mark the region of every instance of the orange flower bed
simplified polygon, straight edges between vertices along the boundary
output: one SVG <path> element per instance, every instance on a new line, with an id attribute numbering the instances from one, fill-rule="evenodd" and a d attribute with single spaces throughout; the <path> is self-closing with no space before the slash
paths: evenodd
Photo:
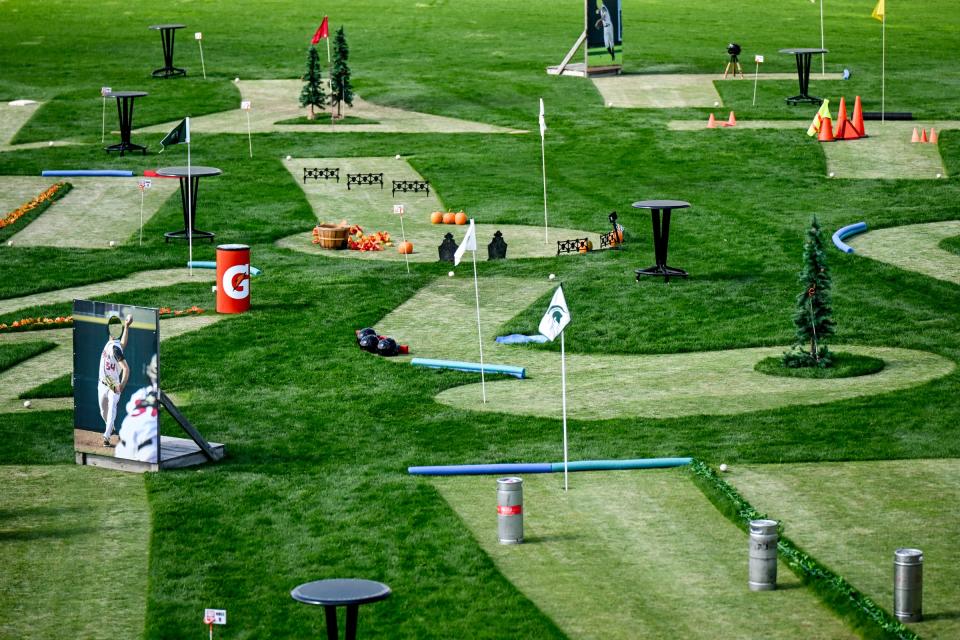
<path id="1" fill-rule="evenodd" d="M 30 317 L 15 321 L 10 324 L 0 323 L 0 332 L 10 332 L 61 328 L 73 326 L 73 316 L 58 316 L 54 318 L 42 317 L 36 318 Z M 198 315 L 204 313 L 204 309 L 195 305 L 189 308 L 181 310 L 174 310 L 168 307 L 160 307 L 159 312 L 160 318 L 178 317 L 188 315 Z"/>
<path id="2" fill-rule="evenodd" d="M 60 182 L 53 185 L 29 202 L 19 207 L 5 216 L 0 221 L 0 229 L 14 223 L 21 217 L 55 196 L 65 187 L 66 183 Z"/>

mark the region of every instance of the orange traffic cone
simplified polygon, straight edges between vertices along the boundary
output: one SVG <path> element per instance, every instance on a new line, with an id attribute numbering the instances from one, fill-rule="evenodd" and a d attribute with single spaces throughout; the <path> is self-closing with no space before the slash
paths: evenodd
<path id="1" fill-rule="evenodd" d="M 916 127 L 914 127 L 911 139 L 911 143 L 915 143 L 920 142 L 920 138 Z"/>
<path id="2" fill-rule="evenodd" d="M 715 119 L 715 117 L 713 113 L 711 113 L 708 119 L 707 126 L 707 128 L 716 128 L 717 126 Z"/>
<path id="3" fill-rule="evenodd" d="M 935 129 L 936 128 L 931 127 L 931 129 L 929 137 L 929 142 L 933 144 L 937 144 L 938 142 L 938 134 Z"/>
<path id="4" fill-rule="evenodd" d="M 832 123 L 831 118 L 825 117 L 821 119 L 820 128 L 818 136 L 818 142 L 836 141 L 832 130 Z"/>
<path id="5" fill-rule="evenodd" d="M 922 128 L 921 131 L 920 142 L 923 143 L 927 143 L 928 141 L 927 133 L 925 128 Z"/>
<path id="6" fill-rule="evenodd" d="M 837 139 L 848 140 L 854 140 L 862 137 L 853 124 L 848 118 L 846 121 L 841 122 L 836 134 Z"/>
<path id="7" fill-rule="evenodd" d="M 859 94 L 855 99 L 854 109 L 852 119 L 852 123 L 854 127 L 861 136 L 866 137 L 867 135 L 865 129 L 861 100 Z"/>
<path id="8" fill-rule="evenodd" d="M 837 121 L 840 126 L 848 119 L 847 114 L 845 101 L 845 97 L 841 97 L 838 110 Z"/>
<path id="9" fill-rule="evenodd" d="M 723 124 L 723 126 L 728 127 L 732 127 L 736 126 L 736 119 L 735 115 L 733 111 L 731 111 L 729 115 L 728 120 L 727 122 Z"/>

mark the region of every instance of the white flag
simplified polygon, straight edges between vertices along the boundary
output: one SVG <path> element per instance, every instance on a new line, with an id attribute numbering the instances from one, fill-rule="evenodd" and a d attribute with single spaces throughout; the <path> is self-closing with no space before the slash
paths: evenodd
<path id="1" fill-rule="evenodd" d="M 547 311 L 541 320 L 538 330 L 540 334 L 545 336 L 552 341 L 563 332 L 564 328 L 570 323 L 571 316 L 566 304 L 561 284 L 556 291 L 551 301 Z"/>
<path id="2" fill-rule="evenodd" d="M 468 229 L 461 243 L 455 253 L 454 258 L 454 265 L 457 266 L 461 261 L 464 254 L 467 250 L 476 251 L 477 248 L 475 234 L 474 220 L 470 219 Z"/>
<path id="3" fill-rule="evenodd" d="M 541 137 L 544 137 L 547 127 L 545 123 L 544 114 L 544 104 L 542 98 L 540 98 L 539 103 L 540 108 L 539 113 L 539 126 Z"/>

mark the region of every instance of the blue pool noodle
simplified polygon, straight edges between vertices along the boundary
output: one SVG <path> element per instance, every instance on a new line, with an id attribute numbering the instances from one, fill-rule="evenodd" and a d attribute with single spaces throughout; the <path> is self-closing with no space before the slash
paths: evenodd
<path id="1" fill-rule="evenodd" d="M 563 472 L 563 462 L 553 463 L 516 463 L 428 466 L 416 466 L 408 467 L 408 474 L 415 475 L 448 476 L 473 475 L 499 475 L 510 474 Z M 693 460 L 687 456 L 677 458 L 660 458 L 617 460 L 592 460 L 568 462 L 568 470 L 572 472 L 591 471 L 645 469 L 667 468 L 688 465 Z"/>
<path id="2" fill-rule="evenodd" d="M 439 369 L 449 369 L 467 372 L 477 373 L 481 372 L 481 364 L 475 363 L 446 360 L 441 360 L 422 358 L 412 358 L 411 365 Z M 525 378 L 525 368 L 507 365 L 485 364 L 482 367 L 483 373 L 510 375 L 520 379 Z"/>
<path id="3" fill-rule="evenodd" d="M 100 170 L 43 170 L 41 175 L 45 177 L 133 177 L 133 172 L 129 170 L 117 170 L 104 169 Z"/>
<path id="4" fill-rule="evenodd" d="M 837 230 L 832 237 L 832 241 L 837 248 L 847 254 L 854 253 L 854 249 L 845 243 L 844 239 L 853 235 L 861 233 L 867 230 L 867 224 L 863 221 L 845 226 Z"/>
<path id="5" fill-rule="evenodd" d="M 196 268 L 215 269 L 217 264 L 213 261 L 189 261 L 187 264 L 188 267 Z M 250 271 L 251 276 L 259 276 L 262 272 L 258 268 L 251 266 Z"/>

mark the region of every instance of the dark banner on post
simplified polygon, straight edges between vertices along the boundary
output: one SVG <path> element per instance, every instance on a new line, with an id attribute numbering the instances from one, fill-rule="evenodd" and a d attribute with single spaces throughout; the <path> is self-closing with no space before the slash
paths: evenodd
<path id="1" fill-rule="evenodd" d="M 159 463 L 159 313 L 157 309 L 75 299 L 73 306 L 73 340 L 74 438 L 76 451 L 154 463 Z"/>
<path id="2" fill-rule="evenodd" d="M 621 0 L 586 0 L 586 21 L 585 28 L 587 36 L 586 57 L 587 70 L 594 73 L 606 71 L 614 72 L 619 70 L 622 66 L 622 23 Z"/>

